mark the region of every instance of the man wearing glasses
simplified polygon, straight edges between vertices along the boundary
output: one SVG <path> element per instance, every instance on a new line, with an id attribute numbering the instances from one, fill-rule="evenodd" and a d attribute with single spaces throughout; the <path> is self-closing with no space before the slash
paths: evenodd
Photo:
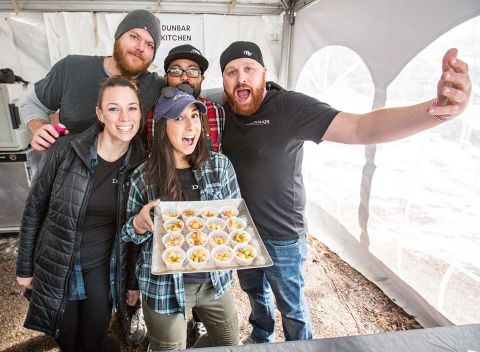
<path id="1" fill-rule="evenodd" d="M 204 74 L 209 65 L 208 60 L 202 55 L 200 51 L 191 45 L 187 44 L 172 48 L 165 59 L 164 64 L 165 75 L 164 78 L 168 86 L 178 87 L 181 84 L 186 84 L 193 88 L 193 96 L 201 101 L 207 106 L 208 110 L 207 114 L 203 116 L 203 129 L 207 139 L 210 150 L 218 152 L 219 147 L 218 142 L 221 138 L 220 134 L 224 124 L 224 111 L 222 106 L 208 99 L 199 97 L 201 90 L 201 85 L 204 79 Z M 150 112 L 147 117 L 147 127 L 149 136 L 153 135 L 153 123 L 152 113 Z"/>

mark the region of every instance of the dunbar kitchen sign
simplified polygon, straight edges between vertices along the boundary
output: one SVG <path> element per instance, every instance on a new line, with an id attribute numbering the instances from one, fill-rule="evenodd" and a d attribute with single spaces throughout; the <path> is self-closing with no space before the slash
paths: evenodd
<path id="1" fill-rule="evenodd" d="M 176 46 L 188 43 L 196 47 L 203 53 L 204 49 L 203 40 L 203 16 L 199 15 L 160 15 L 159 17 L 161 24 L 161 43 L 157 57 L 166 57 L 170 49 Z"/>

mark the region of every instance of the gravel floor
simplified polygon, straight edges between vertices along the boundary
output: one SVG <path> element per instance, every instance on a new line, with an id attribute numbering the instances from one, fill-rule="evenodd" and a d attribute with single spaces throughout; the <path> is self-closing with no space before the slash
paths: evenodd
<path id="1" fill-rule="evenodd" d="M 333 337 L 349 335 L 356 335 L 421 328 L 417 322 L 396 305 L 375 286 L 314 238 L 310 238 L 309 253 L 305 272 L 306 294 L 311 313 L 315 338 Z M 39 333 L 23 328 L 22 324 L 27 308 L 27 302 L 22 295 L 22 291 L 15 281 L 15 261 L 17 234 L 0 234 L 0 274 L 2 278 L 0 286 L 0 351 L 11 352 L 38 351 L 58 351 L 54 340 Z M 239 316 L 241 336 L 247 336 L 251 330 L 248 324 L 249 305 L 247 297 L 240 289 L 236 280 L 233 290 Z M 276 341 L 284 340 L 279 312 L 277 311 Z M 123 344 L 122 351 L 146 351 L 147 341 L 140 346 L 134 348 Z"/>

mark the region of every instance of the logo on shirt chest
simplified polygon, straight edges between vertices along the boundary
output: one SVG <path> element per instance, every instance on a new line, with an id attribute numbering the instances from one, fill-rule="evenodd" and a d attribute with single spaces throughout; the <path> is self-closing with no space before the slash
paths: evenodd
<path id="1" fill-rule="evenodd" d="M 195 184 L 196 185 L 192 185 L 192 190 L 195 190 L 199 189 L 199 186 Z"/>
<path id="2" fill-rule="evenodd" d="M 247 124 L 247 126 L 263 126 L 268 125 L 270 124 L 270 120 L 257 120 L 259 121 L 254 121 L 250 123 Z"/>
<path id="3" fill-rule="evenodd" d="M 112 178 L 112 184 L 118 184 L 119 182 L 120 181 L 116 178 Z"/>

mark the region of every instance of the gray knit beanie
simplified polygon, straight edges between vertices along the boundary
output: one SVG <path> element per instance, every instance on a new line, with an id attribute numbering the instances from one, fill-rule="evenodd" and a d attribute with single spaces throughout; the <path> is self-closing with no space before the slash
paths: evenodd
<path id="1" fill-rule="evenodd" d="M 115 33 L 115 40 L 119 38 L 125 32 L 135 28 L 141 28 L 146 30 L 151 36 L 155 44 L 155 53 L 159 46 L 161 38 L 160 23 L 159 19 L 155 15 L 150 12 L 145 10 L 139 9 L 140 10 L 135 10 L 127 14 L 124 18 L 119 24 Z"/>

